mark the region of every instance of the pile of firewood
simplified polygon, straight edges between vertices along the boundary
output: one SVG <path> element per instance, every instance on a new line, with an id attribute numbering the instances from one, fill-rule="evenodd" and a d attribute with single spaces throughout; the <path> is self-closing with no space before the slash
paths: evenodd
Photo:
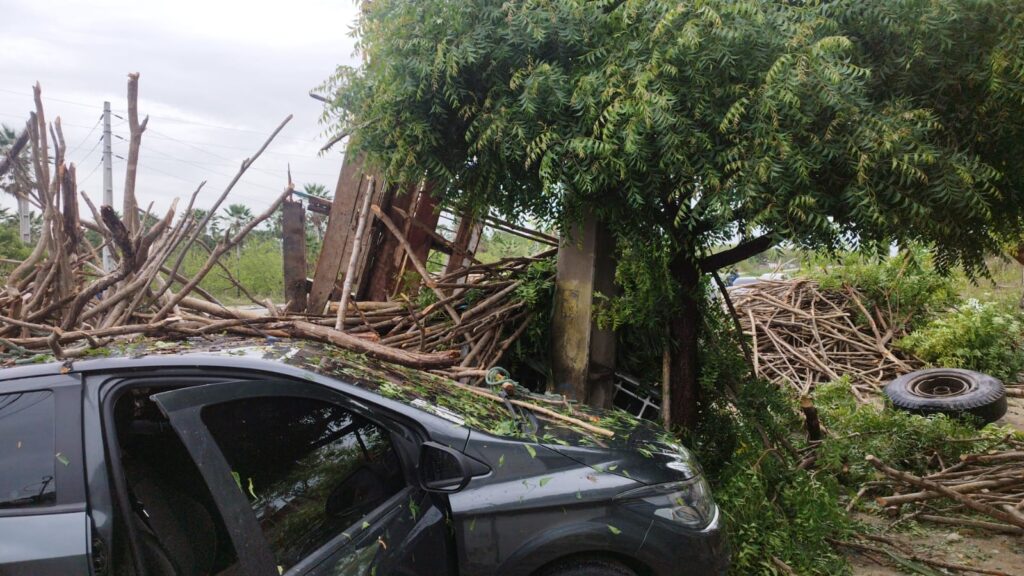
<path id="1" fill-rule="evenodd" d="M 87 212 L 80 214 L 74 164 L 67 164 L 59 116 L 52 124 L 47 124 L 39 85 L 35 86 L 35 106 L 16 147 L 0 166 L 5 170 L 12 158 L 28 145 L 36 183 L 29 200 L 42 214 L 41 236 L 30 256 L 11 271 L 0 293 L 0 357 L 12 362 L 43 352 L 61 359 L 76 357 L 119 338 L 142 335 L 164 338 L 213 337 L 221 333 L 313 339 L 419 369 L 445 369 L 448 376 L 476 377 L 495 364 L 526 327 L 531 316 L 516 292 L 526 267 L 552 253 L 470 266 L 437 278 L 425 273 L 421 290 L 433 290 L 435 300 L 421 306 L 406 298 L 391 302 L 346 302 L 342 306 L 334 302 L 325 315 L 286 313 L 272 302 L 258 302 L 262 307 L 228 307 L 200 287 L 204 278 L 216 268 L 237 284 L 219 258 L 241 243 L 247 234 L 273 215 L 293 191 L 291 181 L 264 212 L 211 247 L 202 241 L 203 230 L 238 182 L 290 119 L 286 118 L 251 158 L 243 160 L 238 172 L 201 219 L 193 205 L 204 185 L 200 185 L 190 197 L 183 213 L 176 218 L 177 200 L 160 219 L 138 209 L 135 200 L 135 178 L 139 149 L 148 118 L 139 121 L 137 107 L 138 75 L 130 75 L 128 91 L 130 138 L 123 218 L 110 206 L 97 207 L 93 200 L 81 193 Z M 209 254 L 197 273 L 186 277 L 182 267 L 186 253 L 202 249 Z M 47 157 L 54 157 L 52 173 Z M 110 254 L 105 268 L 103 253 Z"/>
<path id="2" fill-rule="evenodd" d="M 459 363 L 444 372 L 449 376 L 481 376 L 480 372 L 495 366 L 504 354 L 526 329 L 532 317 L 523 300 L 516 297 L 516 291 L 522 284 L 521 276 L 532 263 L 551 257 L 551 251 L 532 257 L 507 258 L 491 264 L 476 264 L 429 281 L 421 289 L 431 288 L 439 293 L 433 302 L 419 308 L 405 296 L 394 302 L 351 302 L 344 322 L 350 333 L 370 335 L 384 345 L 417 352 L 441 352 L 454 349 L 460 349 Z M 338 307 L 332 303 L 330 311 Z"/>
<path id="3" fill-rule="evenodd" d="M 752 343 L 751 358 L 757 376 L 793 386 L 799 394 L 805 395 L 818 384 L 836 380 L 843 376 L 850 377 L 854 393 L 861 401 L 868 401 L 890 379 L 915 369 L 915 359 L 898 357 L 891 349 L 892 341 L 901 336 L 898 322 L 876 309 L 869 310 L 855 289 L 849 287 L 842 292 L 824 291 L 812 280 L 798 279 L 783 281 L 764 281 L 730 289 L 730 294 L 739 322 Z"/>

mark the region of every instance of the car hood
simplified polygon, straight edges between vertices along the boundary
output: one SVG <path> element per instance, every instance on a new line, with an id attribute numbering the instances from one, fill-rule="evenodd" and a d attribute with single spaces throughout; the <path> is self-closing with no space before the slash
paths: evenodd
<path id="1" fill-rule="evenodd" d="M 600 410 L 587 407 L 573 406 L 573 418 L 612 432 L 610 436 L 572 425 L 557 418 L 539 418 L 539 427 L 535 437 L 539 443 L 577 462 L 602 472 L 623 476 L 645 484 L 657 484 L 691 478 L 702 473 L 699 465 L 689 450 L 679 444 L 677 440 L 653 422 L 640 419 L 620 410 Z"/>

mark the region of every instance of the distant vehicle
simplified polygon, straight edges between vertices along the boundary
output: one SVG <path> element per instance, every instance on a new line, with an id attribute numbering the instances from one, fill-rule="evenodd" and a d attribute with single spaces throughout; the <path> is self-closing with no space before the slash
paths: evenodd
<path id="1" fill-rule="evenodd" d="M 760 282 L 762 279 L 757 277 L 749 276 L 741 276 L 736 278 L 730 286 L 733 287 L 743 286 Z"/>
<path id="2" fill-rule="evenodd" d="M 601 436 L 557 419 L 486 398 L 431 377 L 310 342 L 240 340 L 209 345 L 147 343 L 105 358 L 0 369 L 0 575 L 278 576 L 282 575 L 649 576 L 726 574 L 729 556 L 719 512 L 695 458 L 652 425 L 575 406 L 572 413 L 614 431 L 614 437 Z"/>

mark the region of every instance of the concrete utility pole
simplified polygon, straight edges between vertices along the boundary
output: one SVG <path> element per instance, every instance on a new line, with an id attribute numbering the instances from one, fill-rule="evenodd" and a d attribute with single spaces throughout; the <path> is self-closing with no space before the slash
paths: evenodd
<path id="1" fill-rule="evenodd" d="M 18 196 L 19 230 L 22 243 L 26 245 L 31 245 L 31 229 L 30 206 L 28 195 L 30 192 L 26 190 L 23 195 Z"/>
<path id="2" fill-rule="evenodd" d="M 113 206 L 112 167 L 111 126 L 111 109 L 109 101 L 105 101 L 103 115 L 103 205 Z M 110 272 L 113 268 L 111 260 L 110 250 L 109 246 L 103 246 L 102 253 L 103 267 L 106 272 Z"/>
<path id="3" fill-rule="evenodd" d="M 598 329 L 593 317 L 595 291 L 611 297 L 615 292 L 614 275 L 615 265 L 613 240 L 606 228 L 592 215 L 587 215 L 582 223 L 570 230 L 561 238 L 558 253 L 554 308 L 552 320 L 552 353 L 553 391 L 598 407 L 611 407 L 614 394 L 614 380 L 616 344 L 614 331 Z"/>

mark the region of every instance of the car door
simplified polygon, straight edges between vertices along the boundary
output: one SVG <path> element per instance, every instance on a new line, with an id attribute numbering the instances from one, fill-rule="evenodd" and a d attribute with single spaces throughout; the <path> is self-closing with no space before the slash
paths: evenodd
<path id="1" fill-rule="evenodd" d="M 362 402 L 352 400 L 334 390 L 318 384 L 296 381 L 243 381 L 201 385 L 156 394 L 152 398 L 163 411 L 202 472 L 235 545 L 242 568 L 250 575 L 373 575 L 398 574 L 438 576 L 454 573 L 452 542 L 447 525 L 447 500 L 440 495 L 423 491 L 413 473 L 420 443 L 424 440 L 408 423 L 399 423 Z"/>

